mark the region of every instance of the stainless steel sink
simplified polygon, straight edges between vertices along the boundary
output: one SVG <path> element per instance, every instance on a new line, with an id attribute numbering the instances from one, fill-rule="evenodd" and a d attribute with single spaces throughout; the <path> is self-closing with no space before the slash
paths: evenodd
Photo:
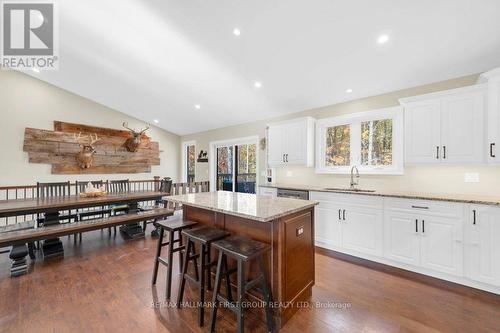
<path id="1" fill-rule="evenodd" d="M 376 191 L 374 190 L 363 189 L 355 188 L 325 188 L 325 190 L 337 191 L 348 192 L 359 192 L 372 193 Z"/>

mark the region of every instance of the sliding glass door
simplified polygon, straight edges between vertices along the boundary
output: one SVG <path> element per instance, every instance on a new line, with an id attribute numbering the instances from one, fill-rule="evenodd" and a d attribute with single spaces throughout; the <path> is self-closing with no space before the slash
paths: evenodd
<path id="1" fill-rule="evenodd" d="M 233 191 L 233 146 L 223 146 L 217 148 L 217 172 L 216 189 L 226 191 Z"/>
<path id="2" fill-rule="evenodd" d="M 236 176 L 235 174 L 236 182 L 236 186 L 235 191 L 245 193 L 256 193 L 256 148 L 256 144 L 244 144 L 235 146 L 236 156 Z"/>
<path id="3" fill-rule="evenodd" d="M 224 145 L 220 145 L 216 147 L 216 190 L 220 190 L 247 193 L 256 193 L 257 163 L 257 143 L 247 143 Z"/>

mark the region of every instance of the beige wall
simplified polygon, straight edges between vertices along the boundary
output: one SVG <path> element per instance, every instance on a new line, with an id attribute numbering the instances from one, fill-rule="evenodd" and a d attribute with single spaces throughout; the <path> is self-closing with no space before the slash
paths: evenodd
<path id="1" fill-rule="evenodd" d="M 486 194 L 500 194 L 500 166 L 418 166 L 406 167 L 404 175 L 400 176 L 366 176 L 362 176 L 360 183 L 362 187 L 401 191 L 411 191 L 443 193 Z M 181 141 L 197 140 L 197 154 L 200 149 L 208 150 L 209 142 L 227 139 L 256 135 L 261 138 L 265 136 L 265 126 L 270 122 L 304 116 L 311 116 L 318 119 L 338 115 L 371 110 L 399 105 L 398 99 L 405 97 L 471 85 L 476 82 L 478 74 L 403 90 L 315 109 L 305 111 L 281 117 L 189 135 L 182 136 Z M 349 185 L 349 178 L 345 175 L 334 175 L 316 174 L 313 168 L 295 168 L 277 169 L 277 182 L 287 184 L 308 184 L 329 187 Z M 196 169 L 196 177 L 197 181 L 208 180 L 208 163 L 198 163 Z M 464 183 L 464 172 L 480 172 L 480 183 Z M 259 170 L 264 170 L 265 166 L 264 156 L 266 152 L 259 150 L 260 160 Z M 264 178 L 260 175 L 260 182 L 264 182 Z"/>
<path id="2" fill-rule="evenodd" d="M 25 126 L 43 129 L 53 129 L 53 121 L 57 120 L 119 129 L 123 121 L 128 121 L 130 126 L 139 128 L 143 123 L 124 114 L 21 73 L 13 71 L 0 70 L 0 145 L 1 149 L 0 166 L 0 185 L 31 184 L 37 181 L 51 181 L 101 179 L 149 179 L 156 175 L 161 177 L 168 176 L 177 181 L 179 172 L 180 148 L 180 138 L 176 135 L 154 127 L 147 132 L 155 141 L 159 141 L 161 153 L 161 165 L 152 167 L 152 173 L 137 174 L 91 175 L 51 175 L 51 165 L 28 163 L 28 156 L 23 151 L 23 139 Z"/>

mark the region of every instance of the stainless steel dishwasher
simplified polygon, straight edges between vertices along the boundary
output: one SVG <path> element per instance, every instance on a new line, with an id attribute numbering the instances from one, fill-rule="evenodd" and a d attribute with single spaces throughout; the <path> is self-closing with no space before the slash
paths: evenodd
<path id="1" fill-rule="evenodd" d="M 308 200 L 309 198 L 309 191 L 302 190 L 298 190 L 286 189 L 278 188 L 277 191 L 277 196 L 280 197 L 284 197 L 298 199 Z"/>

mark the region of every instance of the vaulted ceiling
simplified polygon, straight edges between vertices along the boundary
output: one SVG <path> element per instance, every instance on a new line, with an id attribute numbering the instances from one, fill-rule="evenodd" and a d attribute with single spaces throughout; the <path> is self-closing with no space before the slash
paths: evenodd
<path id="1" fill-rule="evenodd" d="M 186 134 L 294 112 L 483 71 L 500 66 L 500 0 L 379 0 L 148 0 L 59 0 L 60 30 L 60 70 L 29 74 L 67 90 L 148 122 L 159 121 L 158 126 L 177 134 Z M 382 44 L 376 42 L 380 35 L 387 35 L 388 41 Z M 239 36 L 233 34 L 235 27 L 241 31 Z M 261 88 L 254 87 L 255 82 L 261 82 Z"/>

